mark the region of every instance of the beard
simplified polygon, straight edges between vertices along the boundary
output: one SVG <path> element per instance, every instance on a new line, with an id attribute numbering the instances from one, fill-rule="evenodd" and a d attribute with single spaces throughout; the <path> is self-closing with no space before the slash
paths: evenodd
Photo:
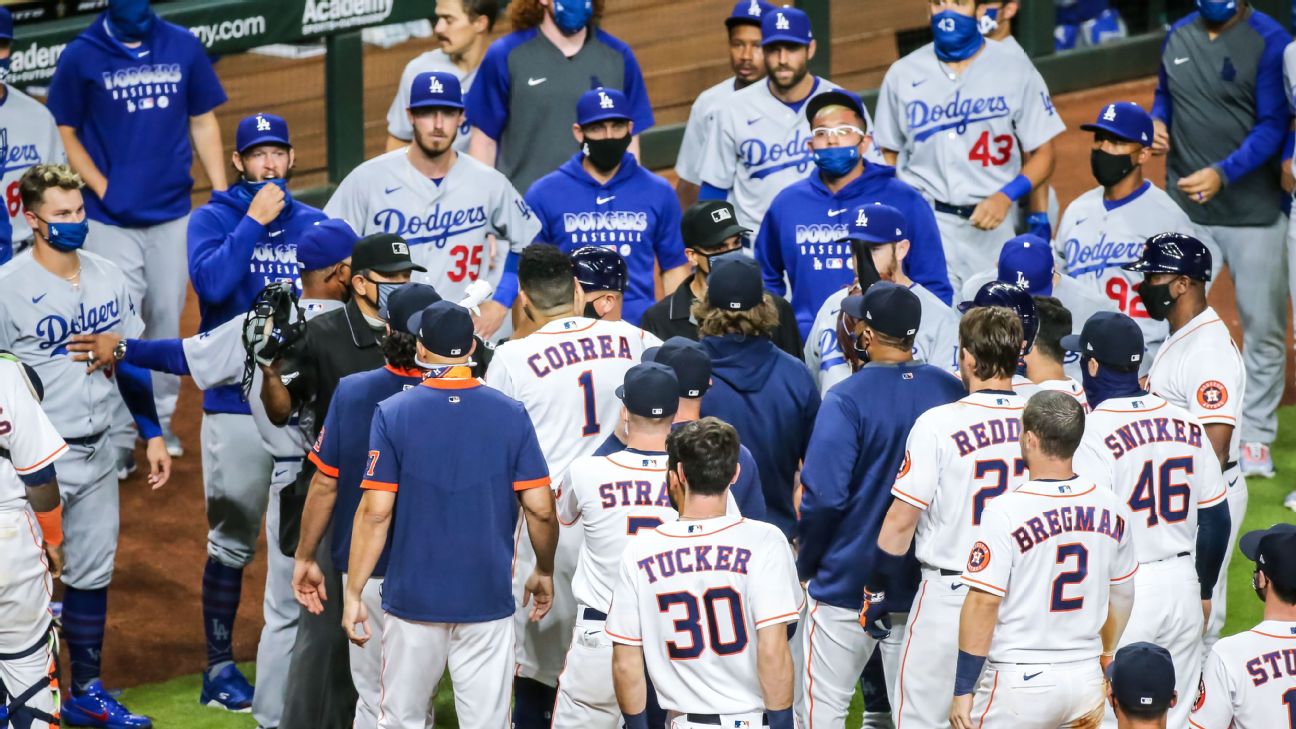
<path id="1" fill-rule="evenodd" d="M 770 69 L 768 73 L 768 77 L 770 81 L 775 87 L 781 91 L 785 91 L 794 87 L 802 81 L 808 74 L 808 67 L 804 66 L 798 69 L 787 66 L 779 66 L 774 69 Z M 791 75 L 790 81 L 783 83 L 779 77 L 786 77 L 789 72 Z"/>
<path id="2" fill-rule="evenodd" d="M 414 138 L 415 143 L 423 153 L 429 157 L 438 157 L 444 154 L 450 150 L 455 139 L 455 135 L 451 135 L 444 137 L 433 137 L 432 135 L 420 133 L 416 131 Z"/>

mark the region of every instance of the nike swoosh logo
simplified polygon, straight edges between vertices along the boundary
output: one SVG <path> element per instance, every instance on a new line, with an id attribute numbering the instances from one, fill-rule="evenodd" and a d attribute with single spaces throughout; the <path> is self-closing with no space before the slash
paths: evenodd
<path id="1" fill-rule="evenodd" d="M 922 80 L 914 81 L 911 83 L 911 87 L 915 88 L 921 85 L 926 82 L 926 78 Z"/>
<path id="2" fill-rule="evenodd" d="M 281 381 L 283 385 L 287 386 L 299 376 L 300 372 L 289 372 L 291 373 L 286 373 L 281 376 Z"/>
<path id="3" fill-rule="evenodd" d="M 538 79 L 534 78 L 528 78 L 528 86 L 536 86 L 543 83 L 547 80 L 547 77 L 542 77 Z"/>
<path id="4" fill-rule="evenodd" d="M 389 188 L 385 188 L 384 190 L 385 194 L 390 194 L 396 191 L 401 189 L 401 186 L 395 186 L 397 187 Z"/>
<path id="5" fill-rule="evenodd" d="M 1228 487 L 1231 488 L 1236 484 L 1238 479 L 1236 478 L 1229 482 Z"/>
<path id="6" fill-rule="evenodd" d="M 837 210 L 829 210 L 827 214 L 830 217 L 835 217 L 847 211 L 844 209 L 839 209 Z"/>
<path id="7" fill-rule="evenodd" d="M 956 591 L 961 588 L 965 586 L 963 583 L 959 582 L 960 583 L 955 583 L 951 585 L 951 589 L 952 591 Z"/>
<path id="8" fill-rule="evenodd" d="M 754 119 L 750 119 L 746 121 L 747 125 L 752 125 L 760 121 L 762 117 L 758 117 Z"/>
<path id="9" fill-rule="evenodd" d="M 617 196 L 613 195 L 605 198 L 600 196 L 596 198 L 596 204 L 602 205 L 614 199 Z"/>
<path id="10" fill-rule="evenodd" d="M 1181 58 L 1175 58 L 1173 61 L 1174 65 L 1180 65 L 1189 61 L 1191 59 L 1188 57 Z"/>
<path id="11" fill-rule="evenodd" d="M 1042 674 L 1042 671 L 1031 674 L 1024 674 L 1023 680 L 1028 681 Z"/>
<path id="12" fill-rule="evenodd" d="M 109 717 L 109 713 L 106 709 L 98 712 L 85 711 L 86 715 L 98 721 L 107 721 Z"/>
<path id="13" fill-rule="evenodd" d="M 1081 218 L 1076 220 L 1076 225 L 1077 225 L 1081 224 L 1087 220 L 1087 218 Z"/>
<path id="14" fill-rule="evenodd" d="M 275 237 L 279 236 L 283 234 L 283 230 L 280 230 L 276 231 L 270 231 L 269 233 L 269 237 Z"/>
<path id="15" fill-rule="evenodd" d="M 44 293 L 40 295 L 32 298 L 31 300 L 34 305 L 38 303 L 48 294 Z"/>

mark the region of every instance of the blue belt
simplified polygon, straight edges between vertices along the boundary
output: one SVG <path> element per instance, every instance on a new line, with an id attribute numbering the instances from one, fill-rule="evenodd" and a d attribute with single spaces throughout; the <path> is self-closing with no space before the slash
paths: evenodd
<path id="1" fill-rule="evenodd" d="M 955 215 L 965 219 L 970 219 L 975 210 L 975 206 L 957 206 L 939 201 L 934 201 L 933 206 L 936 212 L 940 212 Z"/>
<path id="2" fill-rule="evenodd" d="M 607 617 L 606 613 L 587 607 L 583 609 L 582 615 L 582 619 L 587 620 L 597 620 L 606 621 Z"/>

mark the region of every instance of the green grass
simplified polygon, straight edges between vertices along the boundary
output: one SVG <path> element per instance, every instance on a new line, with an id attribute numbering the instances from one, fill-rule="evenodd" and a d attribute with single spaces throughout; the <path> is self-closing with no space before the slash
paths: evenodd
<path id="1" fill-rule="evenodd" d="M 256 725 L 250 714 L 235 714 L 200 706 L 197 701 L 201 685 L 200 676 L 196 674 L 127 690 L 122 698 L 132 710 L 149 715 L 160 729 L 179 727 L 186 729 L 255 729 Z M 1251 479 L 1248 484 L 1250 495 L 1248 511 L 1242 531 L 1267 527 L 1275 523 L 1296 521 L 1296 514 L 1281 506 L 1285 495 L 1296 486 L 1296 407 L 1280 409 L 1279 437 L 1273 448 L 1278 475 L 1272 479 Z M 1229 635 L 1248 629 L 1261 620 L 1262 609 L 1250 586 L 1252 565 L 1236 550 L 1230 563 L 1228 613 L 1224 634 Z M 437 697 L 437 727 L 457 727 L 448 676 Z M 860 729 L 863 704 L 857 691 L 846 725 L 848 729 Z M 254 681 L 254 665 L 248 664 L 239 666 Z"/>

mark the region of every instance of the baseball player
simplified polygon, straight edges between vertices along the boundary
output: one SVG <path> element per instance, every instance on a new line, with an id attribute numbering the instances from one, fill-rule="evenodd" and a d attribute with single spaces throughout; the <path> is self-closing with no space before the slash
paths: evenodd
<path id="1" fill-rule="evenodd" d="M 137 338 L 144 329 L 122 271 L 102 257 L 80 250 L 89 231 L 79 177 L 65 165 L 34 165 L 22 178 L 20 189 L 28 222 L 35 232 L 36 245 L 0 269 L 0 348 L 12 351 L 36 370 L 48 393 L 43 408 L 70 448 L 60 463 L 60 490 L 65 509 L 67 567 L 61 576 L 66 587 L 63 602 L 64 635 L 71 658 L 71 693 L 60 714 L 70 723 L 88 726 L 150 727 L 148 718 L 132 714 L 104 689 L 99 679 L 108 591 L 112 575 L 119 523 L 115 456 L 106 436 L 120 393 L 147 443 L 151 487 L 160 489 L 169 477 L 170 463 L 154 407 L 151 382 L 146 371 L 121 363 L 109 373 L 86 374 L 85 366 L 72 360 L 66 347 L 73 333 L 113 331 Z"/>
<path id="2" fill-rule="evenodd" d="M 1065 392 L 1041 392 L 1031 397 L 1022 413 L 1021 455 L 1032 478 L 1024 484 L 990 502 L 973 534 L 966 566 L 960 579 L 968 588 L 960 616 L 955 682 L 949 720 L 952 729 L 1023 727 L 1095 726 L 1104 712 L 1105 694 L 1100 655 L 1106 663 L 1114 654 L 1134 601 L 1133 577 L 1139 569 L 1129 525 L 1129 513 L 1114 493 L 1076 475 L 1071 461 L 1085 430 L 1083 407 Z"/>
<path id="3" fill-rule="evenodd" d="M 739 436 L 732 427 L 714 418 L 703 418 L 674 431 L 667 440 L 667 482 L 671 500 L 679 506 L 679 518 L 631 538 L 620 561 L 605 631 L 613 644 L 612 677 L 626 729 L 648 729 L 645 676 L 651 680 L 663 708 L 673 713 L 672 729 L 762 726 L 778 729 L 793 729 L 793 669 L 786 625 L 797 620 L 804 604 L 804 594 L 797 580 L 793 557 L 784 535 L 772 525 L 727 514 L 727 490 L 736 475 Z"/>
<path id="4" fill-rule="evenodd" d="M 8 220 L 11 229 L 9 237 L 0 237 L 0 264 L 7 262 L 15 251 L 29 246 L 32 232 L 22 213 L 21 198 L 18 192 L 18 182 L 22 174 L 31 166 L 41 163 L 66 163 L 66 157 L 62 141 L 52 115 L 45 106 L 13 86 L 3 83 L 8 73 L 14 34 L 12 15 L 8 8 L 0 8 L 0 42 L 0 50 L 0 147 L 6 150 L 3 173 L 0 178 Z"/>
<path id="5" fill-rule="evenodd" d="M 1139 291 L 1151 318 L 1169 323 L 1169 336 L 1159 350 L 1147 376 L 1147 390 L 1194 415 L 1203 426 L 1221 466 L 1227 489 L 1231 528 L 1229 546 L 1234 543 L 1244 517 L 1248 499 L 1246 479 L 1238 467 L 1239 437 L 1237 425 L 1246 383 L 1242 358 L 1226 326 L 1206 300 L 1205 286 L 1211 277 L 1211 253 L 1201 241 L 1184 234 L 1167 233 L 1149 237 L 1139 260 L 1123 268 L 1144 275 Z M 1206 641 L 1208 646 L 1217 639 L 1225 618 L 1227 592 L 1226 579 L 1216 583 L 1207 624 Z M 1232 548 L 1226 552 L 1220 573 L 1227 574 Z"/>
<path id="6" fill-rule="evenodd" d="M 42 387 L 36 372 L 9 353 L 0 353 L 0 552 L 6 565 L 4 582 L 0 589 L 0 719 L 6 726 L 40 729 L 59 726 L 58 687 L 55 659 L 59 650 L 49 608 L 53 577 L 58 577 L 63 569 L 62 514 L 55 464 L 69 449 L 41 408 Z"/>
<path id="7" fill-rule="evenodd" d="M 518 273 L 522 311 L 538 328 L 530 335 L 498 346 L 486 375 L 486 384 L 523 403 L 536 426 L 541 448 L 553 478 L 562 479 L 570 463 L 579 456 L 591 454 L 613 432 L 619 421 L 619 405 L 614 393 L 630 367 L 639 362 L 644 350 L 661 342 L 624 321 L 593 320 L 583 317 L 584 295 L 575 283 L 570 257 L 554 246 L 530 246 L 521 252 Z M 577 529 L 563 529 L 556 560 L 554 609 L 547 618 L 537 623 L 528 622 L 525 611 L 518 610 L 518 666 L 514 721 L 520 727 L 548 725 L 555 697 L 554 690 L 571 637 L 576 611 L 569 588 L 583 534 Z M 524 540 L 518 543 L 518 574 L 524 577 L 533 557 Z M 521 576 L 514 588 L 521 601 Z"/>
<path id="8" fill-rule="evenodd" d="M 845 242 L 851 224 L 867 224 L 867 204 L 886 204 L 899 210 L 905 222 L 912 253 L 904 262 L 906 275 L 921 282 L 946 303 L 952 298 L 939 232 L 929 205 L 915 189 L 895 178 L 895 169 L 863 160 L 870 143 L 864 128 L 863 104 L 857 95 L 833 89 L 808 100 L 805 111 L 812 128 L 809 144 L 817 172 L 792 183 L 776 195 L 763 220 L 753 250 L 761 265 L 766 288 L 782 296 L 789 291 L 803 337 L 809 332 L 814 316 L 830 293 L 851 282 L 851 249 Z"/>
<path id="9" fill-rule="evenodd" d="M 811 128 L 800 108 L 815 95 L 840 88 L 831 82 L 808 73 L 808 61 L 816 53 L 809 18 L 797 8 L 777 8 L 761 16 L 763 58 L 767 76 L 764 83 L 755 83 L 733 94 L 710 118 L 705 131 L 706 142 L 697 173 L 701 179 L 700 200 L 732 200 L 740 228 L 757 231 L 774 197 L 788 185 L 811 174 L 814 159 L 807 144 Z M 864 129 L 873 129 L 872 122 L 865 111 Z"/>
<path id="10" fill-rule="evenodd" d="M 1296 669 L 1292 643 L 1296 638 L 1296 527 L 1290 524 L 1279 524 L 1267 530 L 1252 531 L 1243 536 L 1240 547 L 1246 557 L 1256 563 L 1251 585 L 1264 605 L 1263 621 L 1250 630 L 1218 641 L 1209 652 L 1196 701 L 1188 723 L 1195 729 L 1255 729 L 1291 726 L 1296 717 Z"/>
<path id="11" fill-rule="evenodd" d="M 857 368 L 852 366 L 853 349 L 848 357 L 839 339 L 838 321 L 841 315 L 841 303 L 847 296 L 860 294 L 876 280 L 889 281 L 907 287 L 917 295 L 922 305 L 922 324 L 915 338 L 913 358 L 953 371 L 957 368 L 958 314 L 930 290 L 909 278 L 903 265 L 910 251 L 905 217 L 896 209 L 881 204 L 863 206 L 851 211 L 845 239 L 851 247 L 851 259 L 856 278 L 852 284 L 830 295 L 819 309 L 805 343 L 805 361 L 816 379 L 821 395 L 852 374 Z"/>
<path id="12" fill-rule="evenodd" d="M 1087 411 L 1090 407 L 1082 384 L 1067 374 L 1065 364 L 1069 360 L 1075 363 L 1075 370 L 1081 371 L 1079 353 L 1065 351 L 1060 341 L 1073 332 L 1072 315 L 1056 297 L 1036 295 L 1032 297 L 1039 320 L 1039 330 L 1032 349 L 1021 357 L 1025 374 L 1015 374 L 1012 380 L 1012 389 L 1018 394 L 1026 398 L 1041 390 L 1055 390 L 1064 392 L 1076 398 Z"/>
<path id="13" fill-rule="evenodd" d="M 982 286 L 973 299 L 962 303 L 957 308 L 964 314 L 977 308 L 992 306 L 1001 306 L 1009 309 L 1015 313 L 1022 324 L 1023 338 L 1020 355 L 1025 356 L 1031 352 L 1038 335 L 1040 323 L 1034 300 L 1025 290 L 1015 285 L 996 281 L 992 281 Z"/>
<path id="14" fill-rule="evenodd" d="M 917 418 L 905 444 L 905 457 L 891 490 L 892 500 L 877 538 L 877 551 L 861 623 L 870 629 L 889 612 L 909 612 L 902 661 L 892 683 L 897 686 L 893 713 L 897 726 L 944 728 L 948 722 L 949 704 L 945 702 L 953 687 L 958 635 L 945 627 L 955 625 L 967 591 L 960 577 L 965 554 L 988 503 L 1026 481 L 1025 465 L 1020 456 L 1021 413 L 1026 401 L 1009 388 L 1022 338 L 1020 322 L 1012 312 L 1001 307 L 984 307 L 970 312 L 959 323 L 959 374 L 969 395 L 957 401 L 929 409 Z M 887 595 L 893 588 L 902 592 L 910 546 L 915 545 L 924 578 L 911 606 L 888 604 Z"/>
<path id="15" fill-rule="evenodd" d="M 1144 166 L 1152 157 L 1153 121 L 1146 111 L 1133 102 L 1113 102 L 1102 108 L 1094 122 L 1080 128 L 1094 133 L 1090 159 L 1091 172 L 1099 185 L 1076 197 L 1063 214 L 1053 245 L 1062 272 L 1114 303 L 1117 309 L 1139 323 L 1148 352 L 1142 366 L 1145 375 L 1167 334 L 1167 325 L 1150 317 L 1137 289 L 1142 277 L 1121 267 L 1137 260 L 1148 237 L 1166 231 L 1186 232 L 1206 241 L 1210 241 L 1163 190 L 1144 177 Z M 1073 309 L 1076 323 L 1088 321 Z"/>
<path id="16" fill-rule="evenodd" d="M 450 73 L 458 78 L 465 94 L 469 91 L 490 40 L 499 10 L 498 0 L 437 0 L 433 29 L 438 48 L 423 53 L 408 62 L 403 71 L 396 92 L 387 114 L 387 152 L 402 148 L 412 143 L 414 132 L 407 110 L 409 106 L 409 90 L 415 78 L 421 73 L 436 71 Z M 460 153 L 467 153 L 472 125 L 465 117 L 461 123 L 453 147 Z"/>
<path id="17" fill-rule="evenodd" d="M 526 192 L 526 203 L 541 225 L 538 240 L 554 244 L 569 253 L 584 246 L 599 246 L 617 252 L 625 259 L 629 274 L 623 317 L 637 326 L 644 311 L 655 302 L 655 272 L 660 266 L 663 289 L 672 290 L 691 274 L 681 238 L 681 213 L 678 201 L 666 180 L 639 165 L 634 155 L 627 151 L 634 129 L 629 102 L 623 92 L 598 86 L 579 97 L 572 131 L 581 149 L 558 168 L 536 181 Z"/>
<path id="18" fill-rule="evenodd" d="M 510 586 L 519 501 L 537 558 L 519 604 L 529 606 L 531 620 L 539 620 L 550 609 L 553 592 L 553 557 L 559 535 L 547 467 L 525 406 L 472 378 L 467 363 L 474 348 L 473 324 L 468 310 L 442 300 L 425 308 L 417 321 L 417 360 L 429 366 L 429 376 L 422 384 L 384 400 L 374 414 L 360 500 L 353 529 L 342 623 L 351 641 L 362 647 L 372 639 L 363 592 L 390 536 L 391 549 L 382 588 L 382 691 L 378 726 L 382 729 L 425 729 L 428 709 L 448 664 L 453 681 L 459 722 L 464 726 L 505 726 L 508 721 L 510 684 L 514 666 L 514 600 Z M 427 448 L 426 422 L 447 426 L 438 438 L 445 448 Z M 478 448 L 489 442 L 501 457 L 482 460 Z M 471 560 L 428 560 L 430 554 L 478 556 Z"/>
<path id="19" fill-rule="evenodd" d="M 917 295 L 902 286 L 881 282 L 870 287 L 863 296 L 847 297 L 842 308 L 856 320 L 851 346 L 866 352 L 869 364 L 828 393 L 816 419 L 801 478 L 803 488 L 797 530 L 799 540 L 798 573 L 808 584 L 809 604 L 802 640 L 805 668 L 800 680 L 802 727 L 842 727 L 860 675 L 874 649 L 881 645 L 891 707 L 899 706 L 895 681 L 901 661 L 901 629 L 861 629 L 859 615 L 864 606 L 865 587 L 886 560 L 877 550 L 878 535 L 889 505 L 886 493 L 907 465 L 902 443 L 922 413 L 965 396 L 961 382 L 940 368 L 912 360 L 913 338 L 920 328 L 921 308 Z M 908 559 L 902 577 L 891 586 L 892 605 L 907 605 L 916 584 L 916 563 Z"/>
<path id="20" fill-rule="evenodd" d="M 497 286 L 504 274 L 507 254 L 531 243 L 540 226 L 522 198 L 503 175 L 452 147 L 464 112 L 458 78 L 446 72 L 431 72 L 417 75 L 411 85 L 408 114 L 415 131 L 414 143 L 371 159 L 354 169 L 339 185 L 323 211 L 330 217 L 344 219 L 362 236 L 382 232 L 398 235 L 409 244 L 411 258 L 428 269 L 415 280 L 433 285 L 447 300 L 460 301 L 470 283 L 482 277 Z M 493 334 L 504 320 L 514 292 L 506 286 L 497 291 L 495 300 L 483 304 L 478 328 L 484 337 Z M 487 240 L 492 235 L 500 241 L 498 252 Z"/>
<path id="21" fill-rule="evenodd" d="M 584 317 L 614 321 L 623 319 L 626 286 L 629 278 L 625 260 L 614 250 L 596 246 L 585 246 L 570 252 L 574 276 L 584 295 L 585 300 Z"/>
<path id="22" fill-rule="evenodd" d="M 1077 473 L 1111 489 L 1130 508 L 1136 556 L 1141 568 L 1135 579 L 1136 603 L 1121 641 L 1122 646 L 1147 640 L 1168 649 L 1175 660 L 1178 693 L 1187 697 L 1202 661 L 1202 633 L 1209 602 L 1228 545 L 1229 519 L 1225 487 L 1216 457 L 1195 416 L 1142 389 L 1137 378 L 1142 354 L 1141 330 L 1132 319 L 1118 312 L 1099 313 L 1086 322 L 1082 335 L 1065 337 L 1063 346 L 1080 353 L 1094 409 L 1086 420 L 1085 435 L 1074 461 Z M 1173 726 L 1183 726 L 1190 704 L 1185 700 L 1170 713 Z M 1108 711 L 1106 725 L 1115 728 L 1116 715 Z"/>
<path id="23" fill-rule="evenodd" d="M 700 166 L 706 143 L 706 133 L 712 115 L 727 102 L 734 93 L 763 79 L 765 74 L 760 25 L 762 15 L 773 7 L 763 0 L 738 0 L 724 22 L 727 30 L 729 64 L 733 75 L 697 95 L 690 109 L 674 168 L 679 179 L 676 188 L 681 207 L 686 209 L 697 202 L 701 181 Z"/>
<path id="24" fill-rule="evenodd" d="M 1140 642 L 1127 645 L 1119 649 L 1105 672 L 1108 679 L 1108 703 L 1115 715 L 1117 729 L 1164 729 L 1168 711 L 1180 703 L 1187 703 L 1188 699 L 1176 691 L 1176 670 L 1170 653 L 1164 648 L 1148 642 Z"/>
<path id="25" fill-rule="evenodd" d="M 956 292 L 970 276 L 993 265 L 1004 242 L 1013 236 L 1012 205 L 1051 176 L 1054 165 L 1052 139 L 1065 129 L 1040 75 L 1028 58 L 1013 48 L 985 41 L 978 28 L 975 0 L 940 0 L 928 4 L 934 41 L 892 64 L 880 89 L 874 138 L 888 164 L 897 165 L 901 179 L 911 183 L 932 201 L 946 254 L 950 281 Z"/>

